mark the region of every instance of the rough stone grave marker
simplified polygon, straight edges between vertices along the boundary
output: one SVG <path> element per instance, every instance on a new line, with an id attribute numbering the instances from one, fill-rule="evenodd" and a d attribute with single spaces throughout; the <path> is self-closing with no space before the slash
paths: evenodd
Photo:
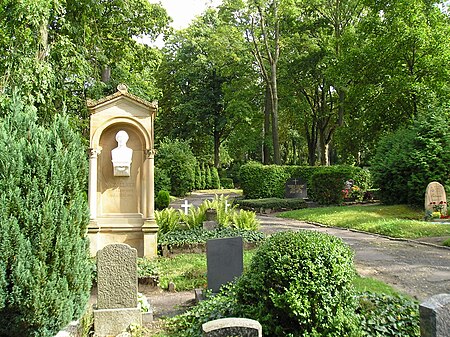
<path id="1" fill-rule="evenodd" d="M 420 305 L 420 323 L 421 337 L 446 337 L 450 336 L 450 294 L 440 294 L 432 297 L 424 302 Z"/>
<path id="2" fill-rule="evenodd" d="M 441 214 L 447 214 L 447 204 L 446 193 L 443 185 L 438 182 L 432 182 L 427 185 L 425 196 L 425 211 L 429 211 L 433 212 L 436 206 L 442 206 Z"/>
<path id="3" fill-rule="evenodd" d="M 285 197 L 288 198 L 301 198 L 306 199 L 308 198 L 307 193 L 307 185 L 306 181 L 305 181 L 300 178 L 291 178 L 286 182 L 285 187 Z"/>
<path id="4" fill-rule="evenodd" d="M 116 335 L 120 333 L 133 323 L 142 325 L 142 315 L 138 303 L 137 252 L 136 248 L 132 248 L 126 244 L 111 244 L 97 252 L 97 282 L 98 286 L 97 301 L 97 307 L 94 311 L 94 327 L 96 336 L 101 337 L 105 336 Z"/>
<path id="5" fill-rule="evenodd" d="M 262 328 L 261 324 L 257 321 L 251 319 L 243 318 L 222 318 L 224 319 L 219 319 L 202 324 L 203 336 L 206 337 L 228 337 L 232 336 L 247 337 L 262 337 Z"/>
<path id="6" fill-rule="evenodd" d="M 237 277 L 241 276 L 243 269 L 243 241 L 242 237 L 235 237 L 233 238 L 227 238 L 208 240 L 206 249 L 207 251 L 207 276 L 208 288 L 214 292 L 218 292 L 221 286 L 226 283 L 233 281 Z"/>

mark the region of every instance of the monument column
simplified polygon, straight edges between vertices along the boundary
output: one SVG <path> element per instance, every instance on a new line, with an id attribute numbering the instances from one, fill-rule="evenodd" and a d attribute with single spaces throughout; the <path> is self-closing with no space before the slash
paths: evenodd
<path id="1" fill-rule="evenodd" d="M 90 212 L 90 220 L 95 221 L 97 217 L 97 160 L 99 153 L 100 155 L 100 150 L 93 148 L 89 149 L 90 153 L 89 166 L 89 185 L 88 189 L 89 191 L 88 196 L 88 200 Z"/>
<path id="2" fill-rule="evenodd" d="M 152 258 L 157 256 L 157 238 L 158 226 L 156 223 L 154 215 L 154 160 L 155 150 L 151 149 L 146 151 L 145 169 L 147 178 L 145 183 L 147 187 L 145 200 L 146 199 L 145 209 L 146 217 L 142 229 L 144 237 L 144 257 Z"/>

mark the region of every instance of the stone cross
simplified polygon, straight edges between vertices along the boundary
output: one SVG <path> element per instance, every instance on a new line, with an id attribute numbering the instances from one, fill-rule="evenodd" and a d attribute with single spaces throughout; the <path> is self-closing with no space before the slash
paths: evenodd
<path id="1" fill-rule="evenodd" d="M 421 337 L 448 337 L 450 332 L 450 294 L 440 294 L 432 297 L 420 304 L 420 325 Z"/>
<path id="2" fill-rule="evenodd" d="M 185 200 L 184 203 L 185 204 L 180 207 L 184 208 L 184 214 L 187 215 L 190 207 L 192 207 L 192 205 L 189 205 L 187 200 Z"/>
<path id="3" fill-rule="evenodd" d="M 225 212 L 227 212 L 229 206 L 230 206 L 232 205 L 228 204 L 228 200 L 225 200 Z"/>

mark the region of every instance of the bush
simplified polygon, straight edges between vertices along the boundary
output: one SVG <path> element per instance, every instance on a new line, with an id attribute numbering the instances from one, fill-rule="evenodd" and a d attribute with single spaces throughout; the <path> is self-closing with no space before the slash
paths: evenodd
<path id="1" fill-rule="evenodd" d="M 220 181 L 220 186 L 225 189 L 232 189 L 234 188 L 234 184 L 232 179 L 230 178 L 221 178 Z"/>
<path id="2" fill-rule="evenodd" d="M 263 326 L 263 331 L 266 336 L 351 336 L 356 335 L 358 319 L 355 313 L 356 305 L 352 283 L 355 273 L 353 266 L 353 254 L 349 247 L 338 238 L 321 233 L 308 231 L 286 232 L 278 233 L 269 238 L 258 250 L 253 258 L 250 268 L 239 280 L 237 284 L 237 295 L 238 303 L 244 306 L 246 316 L 258 320 Z"/>
<path id="3" fill-rule="evenodd" d="M 420 336 L 419 319 L 419 307 L 418 303 L 403 297 L 380 294 L 365 293 L 358 295 L 358 307 L 357 312 L 360 317 L 361 322 L 361 326 L 365 336 L 377 336 L 381 337 L 396 336 L 410 336 L 408 337 Z"/>
<path id="4" fill-rule="evenodd" d="M 241 166 L 240 174 L 241 186 L 243 190 L 244 197 L 248 199 L 271 198 L 284 198 L 286 181 L 290 178 L 300 178 L 307 182 L 309 199 L 316 200 L 314 182 L 323 186 L 318 190 L 327 193 L 335 193 L 336 188 L 329 189 L 326 184 L 321 184 L 320 177 L 313 178 L 319 172 L 341 172 L 341 175 L 346 177 L 344 181 L 348 179 L 353 179 L 356 185 L 365 191 L 371 184 L 370 176 L 369 172 L 357 167 L 343 165 L 327 167 L 280 166 L 274 165 L 269 165 L 265 166 L 259 163 L 253 162 Z M 342 191 L 344 184 L 338 189 Z M 319 194 L 318 198 L 324 197 Z"/>
<path id="5" fill-rule="evenodd" d="M 439 111 L 429 112 L 426 116 L 421 118 L 412 125 L 387 136 L 381 140 L 377 147 L 376 153 L 372 161 L 371 170 L 373 174 L 375 188 L 379 187 L 381 201 L 388 204 L 409 204 L 423 207 L 424 195 L 427 185 L 432 181 L 437 181 L 444 185 L 447 189 L 450 188 L 450 146 L 450 131 L 448 127 L 450 121 L 447 113 Z"/>
<path id="6" fill-rule="evenodd" d="M 174 231 L 158 235 L 158 245 L 168 245 L 172 247 L 196 244 L 204 244 L 207 240 L 221 238 L 242 236 L 244 242 L 253 243 L 257 243 L 261 242 L 265 239 L 265 235 L 263 233 L 256 231 L 242 229 L 228 228 L 220 228 L 213 230 L 205 230 L 200 228 Z"/>
<path id="7" fill-rule="evenodd" d="M 155 195 L 158 195 L 159 191 L 166 190 L 166 191 L 170 191 L 171 190 L 171 186 L 170 179 L 166 170 L 156 167 L 155 168 L 154 185 L 154 189 Z"/>
<path id="8" fill-rule="evenodd" d="M 175 140 L 175 141 L 164 139 L 159 146 L 158 153 L 156 157 L 156 168 L 165 171 L 170 179 L 171 189 L 170 191 L 173 196 L 183 196 L 193 190 L 195 181 L 195 166 L 197 165 L 196 160 L 188 143 L 183 141 Z"/>
<path id="9" fill-rule="evenodd" d="M 311 184 L 309 190 L 313 200 L 325 205 L 334 204 L 338 204 L 342 203 L 344 198 L 343 191 L 346 181 L 350 179 L 354 180 L 354 187 L 357 188 L 361 195 L 361 199 L 370 185 L 370 176 L 369 172 L 358 167 L 338 165 L 339 166 L 322 167 L 311 175 Z"/>
<path id="10" fill-rule="evenodd" d="M 88 176 L 86 150 L 80 137 L 70 127 L 67 116 L 59 116 L 46 128 L 37 125 L 34 107 L 24 107 L 18 99 L 14 98 L 9 111 L 2 111 L 1 115 L 7 115 L 0 122 L 0 226 L 0 336 L 31 336 L 40 337 L 53 336 L 74 318 L 79 318 L 86 306 L 91 284 L 91 273 L 89 255 L 89 246 L 86 236 L 89 214 L 85 189 Z"/>
<path id="11" fill-rule="evenodd" d="M 165 190 L 160 190 L 162 191 L 159 191 L 155 200 L 155 206 L 157 210 L 161 210 L 166 208 L 169 206 L 170 202 L 170 196 L 169 192 Z"/>
<path id="12" fill-rule="evenodd" d="M 284 198 L 285 189 L 285 184 L 290 176 L 282 166 L 270 165 L 265 166 L 259 163 L 251 162 L 240 167 L 240 180 L 245 198 L 252 199 L 273 197 Z"/>
<path id="13" fill-rule="evenodd" d="M 236 200 L 235 202 L 240 208 L 245 209 L 256 211 L 263 209 L 271 209 L 275 211 L 290 210 L 300 209 L 307 208 L 307 205 L 304 199 L 292 198 L 294 199 L 269 198 L 262 199 L 248 199 Z"/>

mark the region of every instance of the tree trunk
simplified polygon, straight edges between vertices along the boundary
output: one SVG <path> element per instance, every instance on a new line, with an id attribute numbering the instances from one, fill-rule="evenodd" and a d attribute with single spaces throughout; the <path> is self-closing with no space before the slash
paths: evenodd
<path id="1" fill-rule="evenodd" d="M 218 169 L 220 165 L 220 133 L 216 131 L 214 133 L 214 165 L 216 169 Z"/>
<path id="2" fill-rule="evenodd" d="M 272 122 L 272 138 L 274 154 L 274 163 L 280 166 L 281 162 L 280 149 L 278 129 L 278 104 L 277 81 L 277 67 L 276 63 L 272 64 L 271 79 L 271 88 Z"/>
<path id="3" fill-rule="evenodd" d="M 263 149 L 263 164 L 267 165 L 270 164 L 270 148 L 269 144 L 270 124 L 271 108 L 270 89 L 268 85 L 266 87 L 265 99 L 264 116 Z"/>
<path id="4" fill-rule="evenodd" d="M 111 75 L 111 71 L 110 67 L 106 66 L 105 65 L 102 69 L 101 76 L 101 80 L 103 83 L 107 83 L 110 79 Z"/>

